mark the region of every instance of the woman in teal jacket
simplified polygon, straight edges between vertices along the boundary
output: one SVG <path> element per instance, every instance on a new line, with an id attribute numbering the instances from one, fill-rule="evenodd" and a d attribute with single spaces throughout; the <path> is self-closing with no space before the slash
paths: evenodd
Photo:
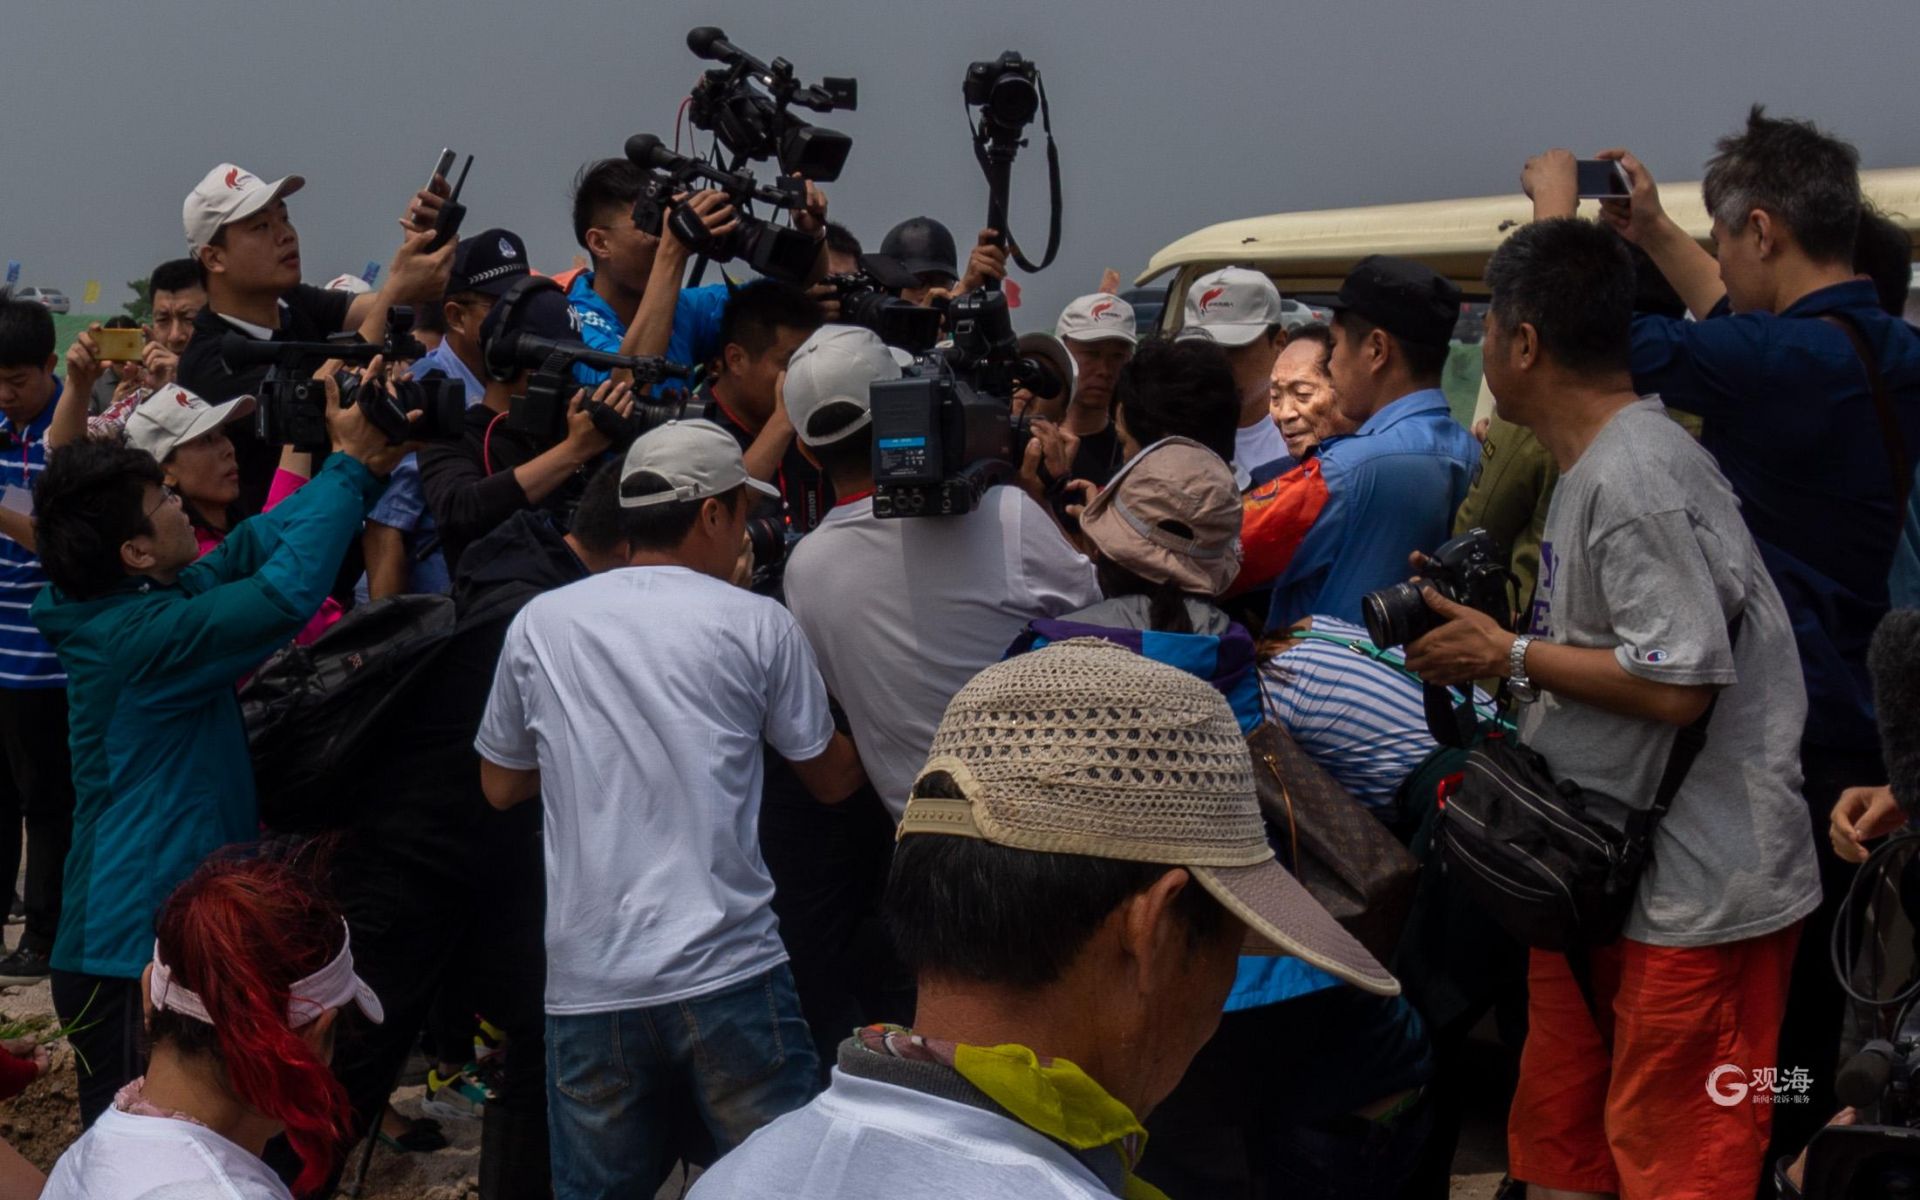
<path id="1" fill-rule="evenodd" d="M 55 1007 L 64 1023 L 81 1022 L 72 1039 L 85 1058 L 79 1087 L 83 1122 L 90 1125 L 122 1085 L 139 1075 L 141 1007 L 137 983 L 152 952 L 154 920 L 163 899 L 215 849 L 259 835 L 252 769 L 235 684 L 304 626 L 325 598 L 362 523 L 405 447 L 391 447 L 355 408 L 343 411 L 329 404 L 336 452 L 308 485 L 270 513 L 240 523 L 222 545 L 201 559 L 187 516 L 144 451 L 94 444 L 70 445 L 54 455 L 35 492 L 38 547 L 52 583 L 35 601 L 31 618 L 58 653 L 69 676 L 70 738 L 77 802 L 60 927 L 51 958 Z"/>

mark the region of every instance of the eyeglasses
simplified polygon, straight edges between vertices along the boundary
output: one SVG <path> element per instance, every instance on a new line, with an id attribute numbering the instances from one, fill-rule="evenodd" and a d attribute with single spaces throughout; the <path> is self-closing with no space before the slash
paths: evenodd
<path id="1" fill-rule="evenodd" d="M 143 513 L 143 523 L 147 521 L 164 506 L 170 503 L 177 507 L 183 503 L 181 495 L 176 491 L 170 488 L 162 488 L 163 495 L 161 499 Z"/>

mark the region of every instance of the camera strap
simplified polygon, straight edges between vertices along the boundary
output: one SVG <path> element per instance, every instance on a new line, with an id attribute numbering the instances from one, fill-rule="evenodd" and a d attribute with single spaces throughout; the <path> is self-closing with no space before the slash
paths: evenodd
<path id="1" fill-rule="evenodd" d="M 1026 257 L 1011 229 L 1010 205 L 1005 223 L 1010 227 L 999 231 L 1006 239 L 1011 256 L 1019 266 L 1031 273 L 1043 270 L 1054 261 L 1059 247 L 1061 232 L 1062 192 L 1057 144 L 1051 129 L 1050 109 L 1043 77 L 1036 77 L 1043 130 L 1046 138 L 1049 180 L 1050 211 L 1048 241 L 1042 259 L 1037 265 Z M 968 110 L 968 119 L 974 133 L 974 150 L 976 158 L 991 186 L 995 176 L 986 149 L 987 141 Z"/>

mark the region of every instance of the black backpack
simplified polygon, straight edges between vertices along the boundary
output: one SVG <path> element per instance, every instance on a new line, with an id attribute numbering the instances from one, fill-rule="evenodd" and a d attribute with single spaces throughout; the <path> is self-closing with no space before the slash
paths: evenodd
<path id="1" fill-rule="evenodd" d="M 397 701 L 410 681 L 449 643 L 458 626 L 454 600 L 443 595 L 396 595 L 355 608 L 309 646 L 291 645 L 272 656 L 241 690 L 239 696 L 253 760 L 262 821 L 274 831 L 303 833 L 341 827 L 351 820 L 355 800 L 341 784 L 356 777 L 361 757 L 385 721 L 398 715 Z"/>

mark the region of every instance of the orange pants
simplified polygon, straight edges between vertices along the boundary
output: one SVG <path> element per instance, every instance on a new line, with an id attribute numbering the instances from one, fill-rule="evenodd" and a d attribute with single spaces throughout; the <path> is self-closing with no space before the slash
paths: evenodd
<path id="1" fill-rule="evenodd" d="M 1534 950 L 1529 969 L 1529 1029 L 1509 1125 L 1509 1172 L 1516 1179 L 1543 1187 L 1616 1194 L 1623 1200 L 1724 1200 L 1754 1195 L 1763 1169 L 1774 1102 L 1793 1102 L 1793 1094 L 1748 1088 L 1756 1073 L 1774 1067 L 1777 1043 L 1800 924 L 1770 934 L 1714 947 L 1671 948 L 1623 940 L 1590 952 L 1596 1003 L 1612 1039 L 1610 1054 L 1563 955 Z"/>

